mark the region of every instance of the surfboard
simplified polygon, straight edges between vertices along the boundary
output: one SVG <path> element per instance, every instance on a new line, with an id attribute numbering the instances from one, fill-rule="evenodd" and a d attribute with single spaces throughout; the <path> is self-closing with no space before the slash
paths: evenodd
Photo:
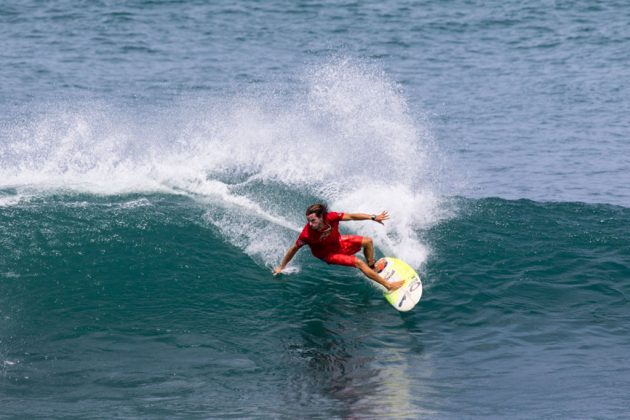
<path id="1" fill-rule="evenodd" d="M 385 257 L 378 260 L 375 264 L 375 270 L 388 282 L 404 281 L 403 286 L 391 292 L 384 290 L 384 297 L 397 311 L 405 312 L 414 308 L 421 298 L 423 289 L 421 280 L 417 273 L 407 264 L 401 260 L 390 257 Z"/>

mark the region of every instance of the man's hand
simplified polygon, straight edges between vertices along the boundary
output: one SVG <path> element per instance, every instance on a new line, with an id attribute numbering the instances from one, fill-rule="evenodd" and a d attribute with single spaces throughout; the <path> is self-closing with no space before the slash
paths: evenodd
<path id="1" fill-rule="evenodd" d="M 387 211 L 383 211 L 375 217 L 374 221 L 379 222 L 377 223 L 383 224 L 384 219 L 385 220 L 388 220 L 390 216 L 389 215 Z"/>
<path id="2" fill-rule="evenodd" d="M 291 260 L 300 248 L 297 244 L 293 244 L 288 250 L 286 254 L 280 263 L 280 265 L 273 270 L 272 273 L 275 277 L 276 276 L 282 272 L 283 270 Z"/>

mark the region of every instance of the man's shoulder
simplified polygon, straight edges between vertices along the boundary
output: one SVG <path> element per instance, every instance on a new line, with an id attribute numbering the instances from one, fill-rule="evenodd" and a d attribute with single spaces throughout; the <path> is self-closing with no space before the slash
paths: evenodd
<path id="1" fill-rule="evenodd" d="M 344 214 L 343 212 L 338 212 L 332 211 L 327 213 L 327 217 L 326 218 L 328 222 L 336 222 L 341 220 Z"/>
<path id="2" fill-rule="evenodd" d="M 297 240 L 296 243 L 298 247 L 302 247 L 304 245 L 310 244 L 311 240 L 311 238 L 309 234 L 308 223 L 303 229 L 299 235 Z"/>
<path id="3" fill-rule="evenodd" d="M 310 232 L 309 226 L 307 223 L 302 230 L 300 234 L 300 237 L 308 237 L 309 235 L 309 230 Z"/>

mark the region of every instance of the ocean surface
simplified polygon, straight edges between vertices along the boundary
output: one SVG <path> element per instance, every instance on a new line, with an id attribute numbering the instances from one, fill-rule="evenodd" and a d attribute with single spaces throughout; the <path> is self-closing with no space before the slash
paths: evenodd
<path id="1" fill-rule="evenodd" d="M 0 418 L 627 418 L 630 408 L 630 108 L 630 7 L 623 1 L 329 1 L 41 1 L 1 2 L 0 8 Z M 305 223 L 304 208 L 321 200 L 337 211 L 374 213 L 387 209 L 392 217 L 384 226 L 369 222 L 343 222 L 342 232 L 373 236 L 377 254 L 401 257 L 418 271 L 425 286 L 422 300 L 412 312 L 399 313 L 354 269 L 326 265 L 302 249 L 281 277 L 270 275 Z"/>

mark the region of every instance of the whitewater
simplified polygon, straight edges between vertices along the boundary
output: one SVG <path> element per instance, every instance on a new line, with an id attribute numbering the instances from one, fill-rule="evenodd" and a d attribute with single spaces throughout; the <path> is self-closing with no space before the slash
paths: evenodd
<path id="1" fill-rule="evenodd" d="M 15 191 L 3 197 L 4 203 L 18 202 L 40 192 L 63 190 L 109 195 L 125 193 L 158 192 L 186 195 L 204 201 L 210 209 L 204 218 L 223 232 L 225 238 L 269 266 L 277 259 L 288 240 L 302 225 L 304 208 L 311 202 L 324 201 L 332 208 L 352 212 L 372 212 L 388 210 L 395 215 L 384 230 L 368 226 L 357 227 L 357 233 L 374 235 L 386 252 L 397 255 L 418 266 L 426 260 L 428 250 L 413 230 L 429 226 L 445 216 L 437 190 L 439 174 L 430 154 L 435 147 L 429 130 L 415 121 L 398 86 L 381 72 L 362 63 L 342 58 L 304 72 L 303 92 L 285 95 L 255 91 L 232 97 L 180 103 L 166 109 L 152 110 L 144 117 L 122 112 L 103 103 L 62 104 L 39 110 L 25 121 L 3 128 L 1 188 Z"/>

